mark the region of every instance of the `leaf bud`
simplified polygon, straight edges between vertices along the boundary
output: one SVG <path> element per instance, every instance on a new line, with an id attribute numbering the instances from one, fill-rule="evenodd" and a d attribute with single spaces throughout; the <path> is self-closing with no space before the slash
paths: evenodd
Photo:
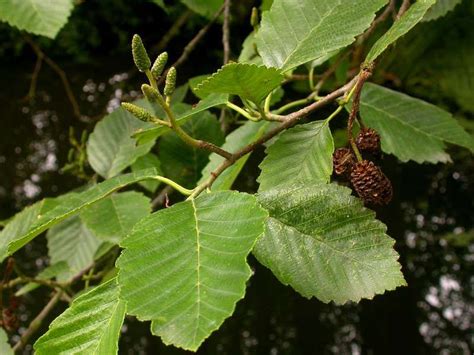
<path id="1" fill-rule="evenodd" d="M 144 72 L 145 72 L 150 69 L 151 64 L 150 59 L 139 35 L 135 34 L 133 37 L 132 42 L 132 51 L 133 57 L 135 64 L 139 71 Z"/>
<path id="2" fill-rule="evenodd" d="M 162 74 L 168 60 L 168 56 L 167 52 L 162 52 L 156 59 L 151 69 L 151 72 L 154 77 L 157 78 Z"/>
<path id="3" fill-rule="evenodd" d="M 74 159 L 74 155 L 75 151 L 74 148 L 71 148 L 68 152 L 68 159 L 67 157 L 68 162 L 72 162 Z"/>
<path id="4" fill-rule="evenodd" d="M 168 71 L 166 78 L 164 91 L 164 95 L 167 96 L 171 96 L 174 91 L 176 83 L 176 79 L 177 75 L 175 67 L 171 67 Z"/>
<path id="5" fill-rule="evenodd" d="M 153 122 L 154 118 L 154 116 L 150 113 L 144 109 L 131 103 L 123 102 L 121 105 L 122 107 L 134 116 L 140 120 L 146 122 Z"/>
<path id="6" fill-rule="evenodd" d="M 250 21 L 252 27 L 255 28 L 258 26 L 259 22 L 259 16 L 258 9 L 255 7 L 252 8 L 252 9 Z"/>

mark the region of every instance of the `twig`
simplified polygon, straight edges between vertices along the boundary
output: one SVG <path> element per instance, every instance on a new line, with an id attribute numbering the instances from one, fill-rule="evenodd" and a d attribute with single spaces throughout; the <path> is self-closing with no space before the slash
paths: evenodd
<path id="1" fill-rule="evenodd" d="M 17 352 L 23 348 L 26 344 L 30 338 L 39 328 L 44 320 L 53 309 L 60 299 L 62 295 L 62 291 L 59 291 L 52 297 L 46 305 L 41 311 L 29 325 L 27 329 L 22 335 L 20 339 L 13 348 L 13 352 Z"/>
<path id="2" fill-rule="evenodd" d="M 224 11 L 223 32 L 222 40 L 223 44 L 223 55 L 224 59 L 223 60 L 224 64 L 228 64 L 230 57 L 230 14 L 231 0 L 225 0 L 224 5 Z"/>
<path id="3" fill-rule="evenodd" d="M 374 20 L 370 26 L 364 33 L 359 36 L 357 40 L 358 44 L 362 43 L 363 42 L 373 33 L 377 26 L 385 21 L 391 13 L 393 13 L 395 9 L 395 0 L 390 0 L 390 2 L 386 7 L 382 13 Z"/>
<path id="4" fill-rule="evenodd" d="M 317 101 L 297 111 L 281 117 L 284 117 L 285 121 L 268 132 L 259 139 L 235 152 L 230 158 L 223 161 L 210 175 L 206 181 L 197 186 L 189 198 L 193 198 L 199 195 L 201 192 L 210 187 L 220 174 L 242 157 L 256 149 L 257 147 L 271 139 L 281 132 L 297 123 L 300 119 L 313 111 L 322 107 L 337 99 L 341 96 L 346 94 L 358 82 L 359 76 L 356 76 L 348 83 Z"/>
<path id="5" fill-rule="evenodd" d="M 176 68 L 183 64 L 188 58 L 191 53 L 206 34 L 209 30 L 213 23 L 217 20 L 224 10 L 224 4 L 214 15 L 208 24 L 201 29 L 189 43 L 185 46 L 181 55 L 170 67 L 174 67 Z M 159 84 L 162 84 L 166 78 L 166 73 L 160 77 Z"/>
<path id="6" fill-rule="evenodd" d="M 318 95 L 319 92 L 327 79 L 336 71 L 339 66 L 340 63 L 348 56 L 349 52 L 347 52 L 337 58 L 337 59 L 321 76 L 318 82 L 315 86 L 313 93 L 313 96 Z"/>
<path id="7" fill-rule="evenodd" d="M 152 48 L 152 53 L 156 53 L 160 52 L 165 49 L 173 38 L 178 35 L 182 26 L 186 23 L 193 13 L 191 10 L 187 10 L 176 20 L 170 28 L 161 39 L 159 43 Z"/>
<path id="8" fill-rule="evenodd" d="M 38 57 L 40 57 L 52 68 L 60 78 L 62 82 L 66 92 L 66 94 L 71 104 L 74 114 L 77 118 L 82 119 L 82 115 L 78 104 L 73 92 L 66 74 L 53 60 L 44 53 L 41 49 L 29 36 L 25 35 L 24 37 L 25 41 L 29 44 Z"/>
<path id="9" fill-rule="evenodd" d="M 407 11 L 410 6 L 411 5 L 410 0 L 403 0 L 403 2 L 396 16 L 397 21 L 406 11 Z"/>
<path id="10" fill-rule="evenodd" d="M 37 82 L 40 71 L 42 66 L 43 60 L 43 56 L 37 55 L 37 59 L 35 65 L 34 70 L 32 74 L 30 85 L 28 93 L 24 99 L 26 101 L 33 100 L 36 95 Z"/>

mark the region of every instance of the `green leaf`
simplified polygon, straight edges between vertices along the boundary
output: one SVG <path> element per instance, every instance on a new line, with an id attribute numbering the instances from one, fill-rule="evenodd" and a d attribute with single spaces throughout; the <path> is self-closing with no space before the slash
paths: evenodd
<path id="1" fill-rule="evenodd" d="M 161 163 L 159 159 L 154 153 L 149 153 L 139 158 L 132 164 L 131 168 L 132 172 L 136 172 L 144 169 L 155 168 L 159 175 L 163 175 L 161 168 Z M 160 182 L 156 180 L 146 180 L 138 183 L 142 186 L 147 190 L 152 193 L 156 191 L 160 184 Z"/>
<path id="2" fill-rule="evenodd" d="M 12 254 L 28 243 L 35 237 L 57 223 L 79 212 L 84 208 L 89 206 L 121 188 L 139 181 L 156 177 L 157 173 L 155 169 L 150 169 L 115 177 L 96 185 L 81 193 L 70 193 L 54 200 L 44 200 L 27 208 L 15 216 L 14 218 L 0 234 L 0 259 L 2 260 L 7 256 Z"/>
<path id="3" fill-rule="evenodd" d="M 98 238 L 112 242 L 117 243 L 130 232 L 133 227 L 137 222 L 151 213 L 150 199 L 140 193 L 132 191 L 113 194 L 112 195 L 84 209 L 80 215 L 82 220 L 85 224 Z"/>
<path id="4" fill-rule="evenodd" d="M 461 0 L 437 0 L 435 4 L 428 10 L 421 21 L 425 22 L 426 21 L 436 20 L 437 19 L 444 16 L 449 12 L 453 10 L 458 5 L 463 1 Z"/>
<path id="5" fill-rule="evenodd" d="M 173 111 L 175 112 L 178 125 L 182 125 L 188 121 L 195 115 L 209 109 L 210 108 L 226 104 L 228 100 L 228 95 L 222 94 L 212 94 L 205 98 L 191 108 L 187 105 L 182 104 L 178 107 L 180 112 Z M 138 144 L 145 144 L 151 141 L 153 142 L 160 136 L 172 130 L 167 127 L 159 126 L 161 127 L 153 127 L 146 129 L 139 129 L 133 133 L 132 137 L 138 140 Z"/>
<path id="6" fill-rule="evenodd" d="M 327 121 L 316 121 L 305 124 L 298 125 L 282 133 L 276 141 L 267 148 L 267 156 L 260 165 L 261 173 L 258 179 L 260 184 L 259 191 L 267 190 L 280 185 L 309 182 L 328 182 L 332 173 L 332 155 L 334 151 L 334 144 L 329 126 Z"/>
<path id="7" fill-rule="evenodd" d="M 13 355 L 14 353 L 12 348 L 8 342 L 8 337 L 4 329 L 2 328 L 0 328 L 0 353 L 3 355 Z"/>
<path id="8" fill-rule="evenodd" d="M 153 146 L 153 142 L 149 142 L 141 145 L 136 145 L 135 140 L 131 138 L 132 133 L 139 129 L 153 128 L 152 124 L 145 123 L 132 116 L 129 112 L 120 107 L 100 121 L 95 127 L 89 138 L 87 145 L 87 152 L 89 163 L 94 170 L 104 178 L 109 178 L 115 176 L 135 162 L 137 158 L 148 153 Z M 144 100 L 139 100 L 136 104 L 149 110 L 152 111 L 151 106 Z"/>
<path id="9" fill-rule="evenodd" d="M 398 92 L 373 84 L 368 83 L 364 87 L 361 97 L 360 112 L 363 121 L 369 126 L 377 130 L 381 137 L 382 150 L 396 156 L 402 161 L 414 160 L 419 163 L 426 162 L 434 163 L 441 162 L 446 162 L 450 160 L 449 155 L 444 152 L 445 142 L 462 146 L 474 151 L 474 141 L 449 113 L 433 105 Z"/>
<path id="10" fill-rule="evenodd" d="M 254 141 L 260 138 L 272 125 L 268 121 L 254 122 L 249 121 L 226 136 L 226 142 L 221 147 L 230 152 L 234 152 Z M 235 163 L 224 171 L 215 181 L 212 186 L 212 191 L 225 190 L 230 189 L 242 169 L 250 156 L 250 153 L 239 159 L 236 163 Z M 209 162 L 202 172 L 202 177 L 199 182 L 200 183 L 204 182 L 210 175 L 224 160 L 222 156 L 212 153 Z"/>
<path id="11" fill-rule="evenodd" d="M 51 265 L 47 267 L 39 273 L 35 278 L 41 280 L 46 280 L 54 278 L 60 276 L 58 275 L 63 275 L 68 274 L 70 270 L 69 266 L 64 260 L 55 264 Z M 15 294 L 15 296 L 21 296 L 30 292 L 36 289 L 42 285 L 36 283 L 30 282 L 18 290 Z"/>
<path id="12" fill-rule="evenodd" d="M 263 63 L 262 59 L 257 52 L 256 35 L 255 31 L 249 34 L 244 41 L 242 45 L 242 49 L 238 59 L 238 63 L 245 63 L 249 64 L 262 65 Z"/>
<path id="13" fill-rule="evenodd" d="M 73 276 L 92 264 L 94 260 L 94 256 L 102 243 L 84 224 L 78 215 L 71 217 L 52 227 L 47 233 L 48 247 L 48 253 L 51 260 L 51 264 L 56 264 L 60 262 L 66 262 L 70 269 L 57 275 L 58 281 L 67 281 Z"/>
<path id="14" fill-rule="evenodd" d="M 261 26 L 256 37 L 258 49 L 265 65 L 280 68 L 285 71 L 310 61 L 325 57 L 330 53 L 349 45 L 354 41 L 355 37 L 368 28 L 374 18 L 377 11 L 386 4 L 388 0 L 359 0 L 356 7 L 353 0 L 336 0 L 326 1 L 304 0 L 275 0 L 270 10 L 263 13 Z"/>
<path id="15" fill-rule="evenodd" d="M 121 297 L 127 302 L 128 312 L 136 316 L 141 320 L 152 320 L 151 330 L 153 334 L 160 336 L 165 344 L 171 344 L 193 351 L 233 313 L 236 302 L 244 296 L 246 283 L 251 275 L 251 271 L 246 261 L 247 256 L 263 231 L 266 212 L 260 208 L 254 196 L 235 192 L 224 191 L 202 195 L 196 199 L 179 203 L 169 208 L 161 210 L 142 220 L 122 243 L 124 249 L 117 262 L 119 269 L 119 283 L 121 290 Z"/>
<path id="16" fill-rule="evenodd" d="M 209 77 L 212 74 L 202 74 L 204 75 L 200 75 L 190 78 L 188 81 L 189 87 L 190 87 L 193 94 L 200 99 L 205 99 L 205 96 L 199 95 L 199 94 L 195 89 L 198 85 L 199 84 Z"/>
<path id="17" fill-rule="evenodd" d="M 51 38 L 55 38 L 59 31 L 66 23 L 73 9 L 73 0 L 51 0 L 47 1 L 43 0 L 0 0 L 0 21 L 4 21 L 13 26 L 31 33 L 45 36 Z"/>
<path id="18" fill-rule="evenodd" d="M 426 12 L 437 0 L 417 0 L 406 12 L 401 18 L 397 20 L 387 32 L 383 36 L 378 39 L 369 52 L 366 58 L 365 63 L 372 62 L 381 54 L 393 43 L 413 28 L 417 23 L 421 21 Z"/>
<path id="19" fill-rule="evenodd" d="M 385 234 L 386 226 L 375 219 L 375 213 L 364 208 L 360 200 L 352 196 L 350 189 L 334 184 L 324 184 L 312 183 L 270 190 L 259 195 L 259 202 L 269 211 L 270 217 L 267 221 L 265 235 L 258 240 L 253 252 L 259 261 L 271 270 L 282 283 L 290 286 L 307 298 L 315 297 L 326 303 L 333 301 L 337 304 L 342 304 L 348 301 L 358 301 L 362 298 L 372 298 L 373 296 L 406 284 L 397 261 L 398 256 L 393 248 L 394 240 Z"/>
<path id="20" fill-rule="evenodd" d="M 188 188 L 193 188 L 201 176 L 201 171 L 209 160 L 209 152 L 195 147 L 190 146 L 181 140 L 175 132 L 166 133 L 160 140 L 159 145 L 159 156 L 162 163 L 165 176 Z M 213 143 L 219 147 L 224 141 L 224 136 L 217 118 L 208 111 L 204 111 L 184 124 L 182 127 L 188 134 L 194 138 Z"/>
<path id="21" fill-rule="evenodd" d="M 200 83 L 195 90 L 200 95 L 206 96 L 214 93 L 238 95 L 243 99 L 247 99 L 257 104 L 259 104 L 269 93 L 283 82 L 284 77 L 277 69 L 242 63 L 231 63 L 224 66 L 206 80 Z"/>
<path id="22" fill-rule="evenodd" d="M 125 314 L 126 307 L 124 302 L 119 299 L 119 292 L 115 278 L 77 297 L 68 309 L 51 323 L 48 332 L 38 339 L 34 345 L 37 355 L 64 354 L 86 354 L 91 355 L 118 354 L 118 341 Z"/>
<path id="23" fill-rule="evenodd" d="M 195 12 L 203 16 L 210 18 L 220 9 L 224 2 L 224 0 L 181 0 L 185 5 Z"/>

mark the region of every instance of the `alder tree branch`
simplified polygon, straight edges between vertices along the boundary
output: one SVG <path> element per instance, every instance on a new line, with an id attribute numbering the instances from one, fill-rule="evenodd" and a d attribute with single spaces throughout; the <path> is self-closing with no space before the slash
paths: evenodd
<path id="1" fill-rule="evenodd" d="M 28 35 L 24 35 L 24 39 L 31 47 L 39 59 L 41 57 L 41 62 L 44 61 L 60 78 L 64 87 L 67 97 L 70 102 L 75 116 L 79 119 L 83 118 L 77 101 L 75 97 L 70 84 L 67 76 L 64 70 L 60 66 L 44 53 L 41 49 Z M 35 91 L 38 74 L 41 67 L 37 60 L 37 65 L 35 66 L 35 70 L 33 74 L 32 81 L 28 95 L 31 97 L 31 92 L 32 86 Z"/>
<path id="2" fill-rule="evenodd" d="M 204 37 L 214 23 L 219 17 L 223 13 L 225 6 L 223 5 L 214 15 L 210 21 L 202 28 L 200 30 L 190 41 L 184 48 L 182 53 L 180 56 L 170 67 L 174 67 L 177 68 L 183 64 L 189 57 L 189 56 L 193 51 L 197 45 Z M 159 80 L 158 84 L 162 84 L 166 78 L 166 73 L 164 73 Z"/>
<path id="3" fill-rule="evenodd" d="M 330 103 L 349 92 L 359 80 L 359 74 L 346 84 L 327 95 L 323 97 L 319 100 L 299 110 L 285 116 L 281 116 L 284 120 L 280 125 L 274 128 L 262 136 L 261 138 L 233 153 L 231 157 L 223 161 L 210 175 L 204 182 L 195 188 L 189 198 L 197 197 L 202 191 L 212 186 L 213 182 L 229 167 L 239 160 L 239 159 L 256 149 L 257 147 L 271 139 L 283 131 L 291 127 L 304 117 L 310 113 Z"/>
<path id="4" fill-rule="evenodd" d="M 403 2 L 396 16 L 397 21 L 407 10 L 408 10 L 411 5 L 411 4 L 410 0 L 403 0 Z"/>
<path id="5" fill-rule="evenodd" d="M 188 20 L 192 16 L 193 12 L 189 9 L 183 13 L 173 24 L 170 28 L 161 39 L 159 43 L 152 48 L 152 53 L 158 53 L 164 50 L 168 45 L 171 40 L 178 35 L 181 29 Z"/>
<path id="6" fill-rule="evenodd" d="M 230 14 L 231 0 L 225 0 L 224 5 L 224 9 L 223 34 L 222 38 L 223 46 L 223 55 L 224 61 L 223 59 L 224 65 L 228 63 L 230 59 Z"/>

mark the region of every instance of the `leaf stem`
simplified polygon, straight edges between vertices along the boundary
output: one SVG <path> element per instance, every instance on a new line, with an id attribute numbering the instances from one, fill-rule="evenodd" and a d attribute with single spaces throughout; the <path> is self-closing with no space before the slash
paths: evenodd
<path id="1" fill-rule="evenodd" d="M 174 181 L 165 177 L 157 175 L 158 176 L 153 177 L 153 179 L 157 180 L 166 184 L 170 186 L 182 194 L 186 196 L 188 196 L 192 194 L 194 190 L 190 190 L 180 185 Z"/>
<path id="2" fill-rule="evenodd" d="M 229 108 L 237 112 L 246 118 L 252 121 L 256 122 L 260 121 L 260 117 L 255 117 L 253 116 L 244 109 L 230 102 L 227 102 L 226 105 Z"/>

